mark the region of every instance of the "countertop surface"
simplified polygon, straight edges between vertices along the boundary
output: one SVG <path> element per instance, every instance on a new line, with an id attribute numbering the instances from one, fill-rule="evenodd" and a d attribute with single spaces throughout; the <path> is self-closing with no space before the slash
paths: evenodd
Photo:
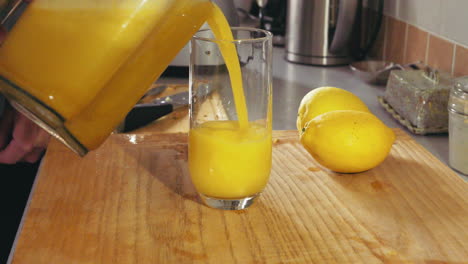
<path id="1" fill-rule="evenodd" d="M 392 260 L 406 261 L 415 260 L 457 262 L 467 258 L 463 245 L 466 240 L 466 183 L 447 166 L 447 135 L 429 136 L 413 136 L 390 117 L 378 103 L 377 96 L 383 94 L 385 87 L 368 85 L 354 76 L 348 67 L 317 67 L 293 64 L 283 60 L 283 49 L 275 48 L 273 69 L 274 83 L 274 127 L 275 131 L 274 158 L 270 187 L 266 189 L 258 203 L 248 210 L 239 213 L 210 210 L 197 201 L 195 191 L 189 180 L 186 156 L 187 149 L 186 136 L 170 132 L 186 132 L 188 128 L 187 109 L 179 109 L 180 115 L 158 121 L 134 134 L 113 134 L 102 147 L 81 159 L 56 140 L 52 141 L 41 165 L 10 258 L 11 263 L 92 263 L 98 262 L 127 263 L 158 259 L 168 263 L 181 263 L 188 258 L 190 262 L 215 263 L 221 259 L 223 263 L 256 262 L 288 262 L 295 259 L 299 263 L 324 262 L 356 263 L 365 258 L 366 263 L 380 263 Z M 325 85 L 344 88 L 358 95 L 379 118 L 396 131 L 398 140 L 385 164 L 375 169 L 356 175 L 338 174 L 320 169 L 298 142 L 295 121 L 299 102 L 305 94 L 314 88 Z M 187 84 L 188 80 L 164 77 L 159 82 Z M 207 102 L 207 114 L 216 115 L 216 104 Z M 246 232 L 230 232 L 248 226 Z M 230 249 L 231 255 L 225 253 L 219 248 Z"/>
<path id="2" fill-rule="evenodd" d="M 390 154 L 382 164 L 371 170 L 356 174 L 335 173 L 321 168 L 299 142 L 296 130 L 273 130 L 273 143 L 271 175 L 267 187 L 249 209 L 239 211 L 215 210 L 202 204 L 190 178 L 187 156 L 188 150 L 187 134 L 172 131 L 188 131 L 187 109 L 181 109 L 179 118 L 172 115 L 131 133 L 112 134 L 101 147 L 81 158 L 54 139 L 50 143 L 35 184 L 11 260 L 11 264 L 88 263 L 364 263 L 464 263 L 468 258 L 468 250 L 465 245 L 468 240 L 468 184 L 402 130 L 395 127 L 396 140 Z M 202 104 L 204 115 L 215 117 L 219 114 L 218 101 L 214 95 Z"/>

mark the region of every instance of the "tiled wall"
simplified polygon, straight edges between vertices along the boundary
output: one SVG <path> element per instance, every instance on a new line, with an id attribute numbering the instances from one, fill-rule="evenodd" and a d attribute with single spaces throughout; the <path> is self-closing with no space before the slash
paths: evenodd
<path id="1" fill-rule="evenodd" d="M 468 1 L 452 0 L 441 1 L 437 0 L 387 0 L 385 8 L 385 16 L 379 36 L 371 53 L 371 56 L 381 59 L 403 64 L 420 61 L 440 70 L 446 71 L 457 77 L 468 75 L 468 19 L 465 14 L 460 22 L 458 18 L 447 18 L 447 11 L 455 8 L 455 4 L 459 2 L 461 3 L 459 14 L 463 14 L 468 8 Z M 463 10 L 463 6 L 467 7 Z"/>

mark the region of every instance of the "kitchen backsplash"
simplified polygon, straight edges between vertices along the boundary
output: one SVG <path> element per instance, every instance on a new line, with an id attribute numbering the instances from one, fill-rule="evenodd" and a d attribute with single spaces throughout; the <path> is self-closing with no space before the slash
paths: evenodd
<path id="1" fill-rule="evenodd" d="M 383 23 L 378 37 L 370 56 L 376 58 L 403 64 L 421 61 L 430 66 L 449 73 L 456 77 L 468 75 L 468 34 L 466 28 L 468 24 L 465 13 L 468 8 L 468 1 L 464 0 L 386 0 L 385 5 Z"/>

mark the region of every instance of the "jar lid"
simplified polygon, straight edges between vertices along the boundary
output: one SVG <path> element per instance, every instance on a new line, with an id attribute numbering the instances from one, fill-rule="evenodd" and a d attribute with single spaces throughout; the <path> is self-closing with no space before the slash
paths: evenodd
<path id="1" fill-rule="evenodd" d="M 464 92 L 467 92 L 468 94 L 468 76 L 464 76 L 455 79 L 455 88 Z"/>

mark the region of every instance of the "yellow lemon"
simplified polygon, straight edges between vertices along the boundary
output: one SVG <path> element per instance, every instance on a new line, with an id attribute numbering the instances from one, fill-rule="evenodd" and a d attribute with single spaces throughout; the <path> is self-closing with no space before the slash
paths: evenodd
<path id="1" fill-rule="evenodd" d="M 384 124 L 374 115 L 366 112 L 351 110 L 338 110 L 325 113 L 316 117 L 306 124 L 301 135 L 301 143 L 317 162 L 323 166 L 335 172 L 348 173 L 353 173 L 365 171 L 373 168 L 380 164 L 386 158 L 390 151 L 395 138 L 394 132 Z"/>
<path id="2" fill-rule="evenodd" d="M 297 128 L 300 132 L 307 122 L 319 115 L 330 111 L 339 110 L 355 110 L 359 111 L 370 112 L 366 105 L 354 94 L 346 90 L 335 87 L 319 87 L 311 91 L 304 96 L 301 102 L 298 111 L 297 124 Z"/>

